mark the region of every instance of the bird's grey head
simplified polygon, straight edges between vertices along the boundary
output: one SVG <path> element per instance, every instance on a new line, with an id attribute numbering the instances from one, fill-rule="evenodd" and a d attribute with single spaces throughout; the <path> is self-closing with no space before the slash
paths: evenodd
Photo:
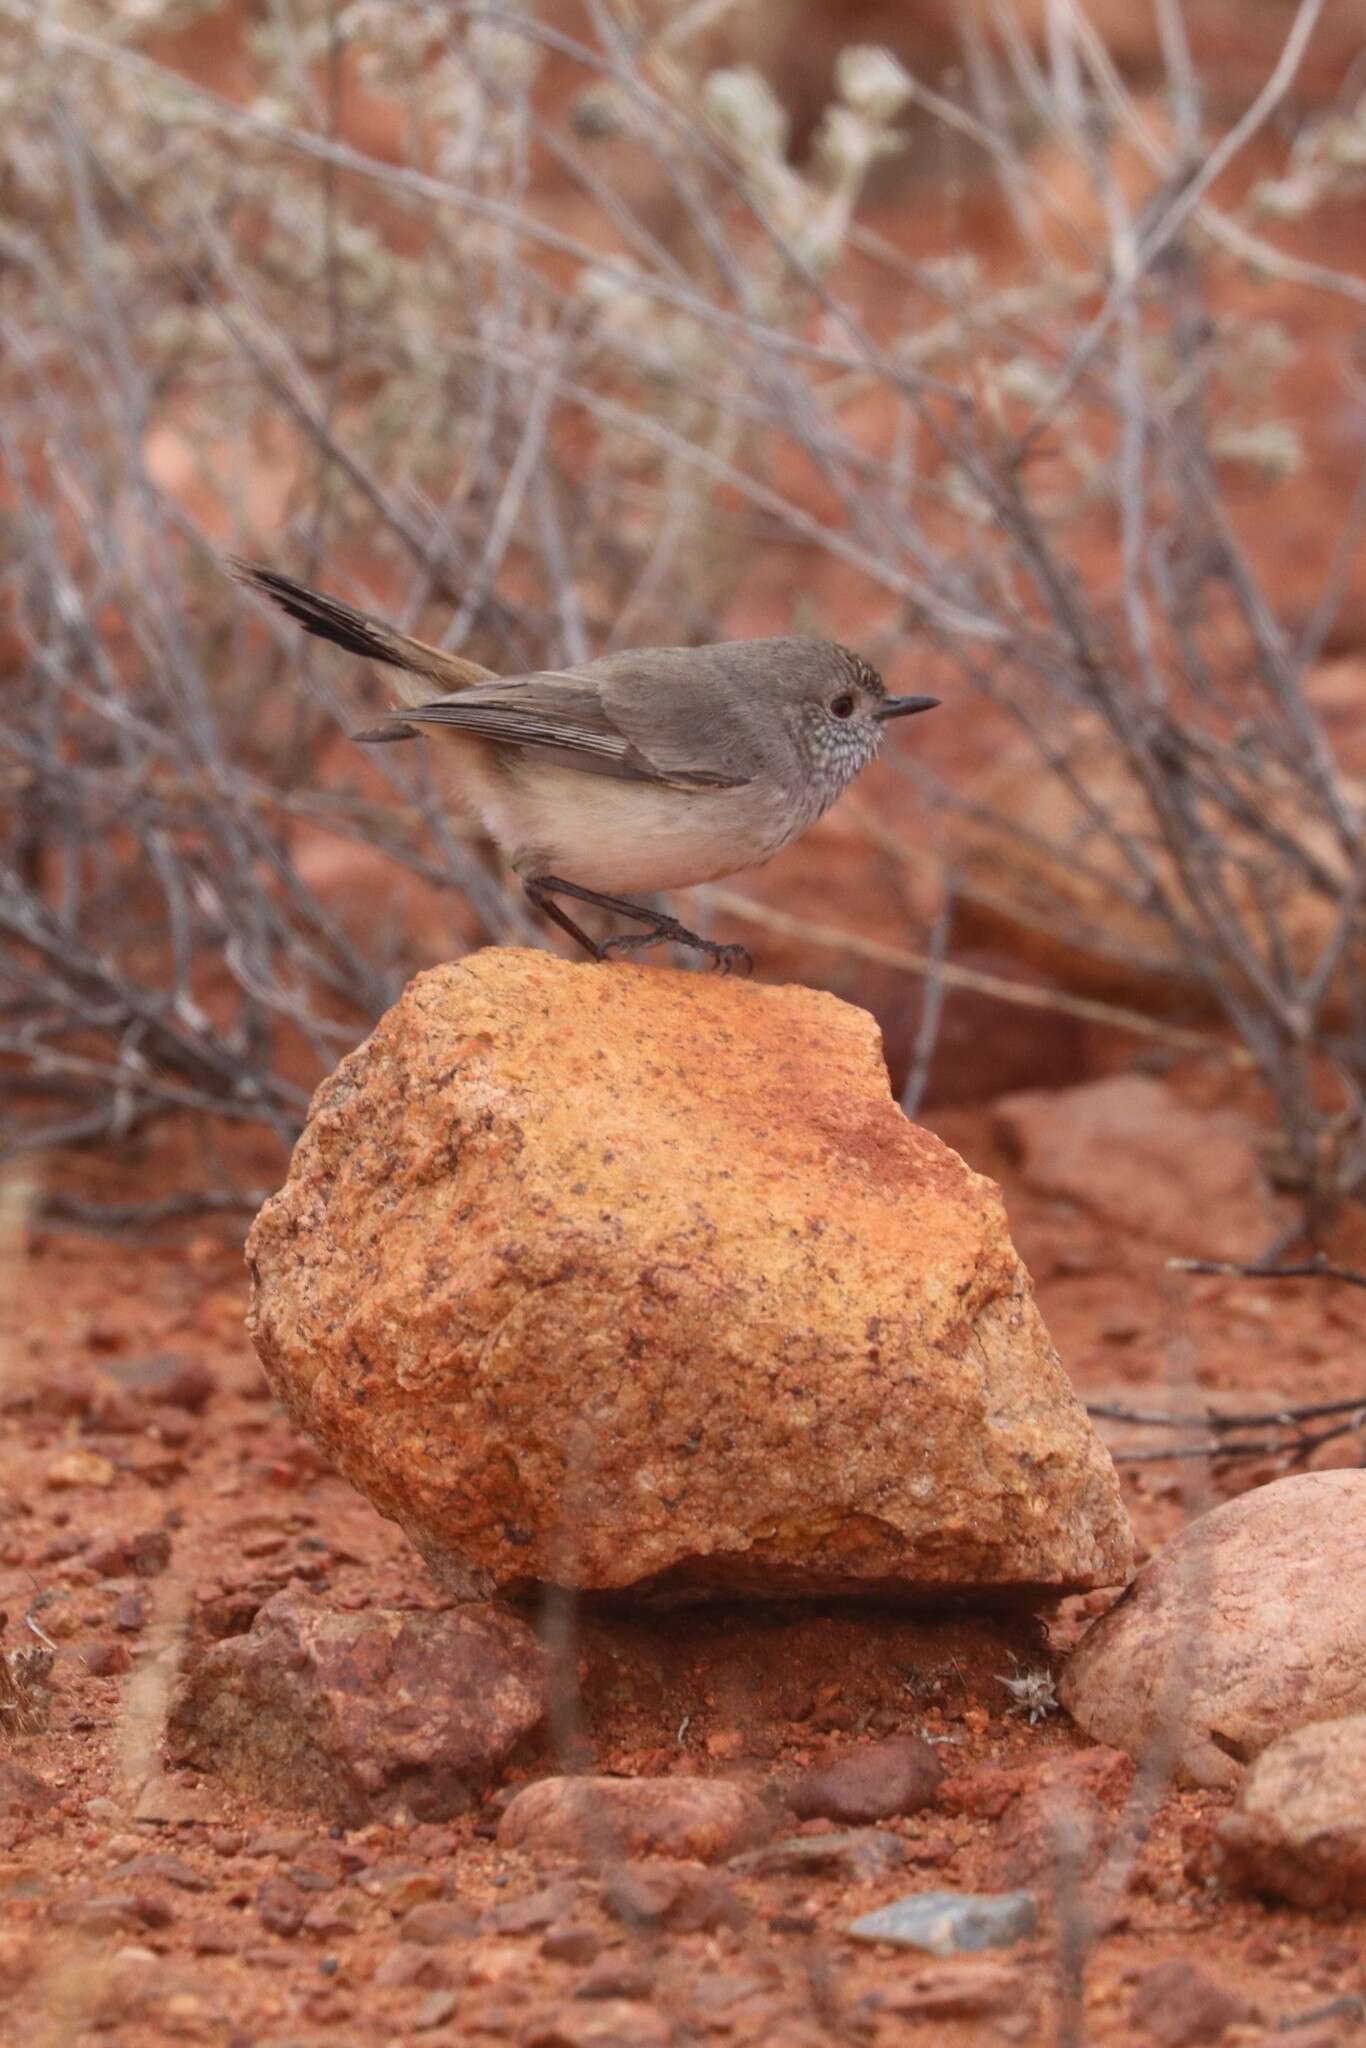
<path id="1" fill-rule="evenodd" d="M 826 803 L 832 801 L 877 754 L 891 719 L 934 707 L 938 700 L 930 697 L 891 697 L 880 675 L 866 660 L 837 643 L 810 643 L 813 659 L 798 663 L 789 705 L 794 737 Z"/>

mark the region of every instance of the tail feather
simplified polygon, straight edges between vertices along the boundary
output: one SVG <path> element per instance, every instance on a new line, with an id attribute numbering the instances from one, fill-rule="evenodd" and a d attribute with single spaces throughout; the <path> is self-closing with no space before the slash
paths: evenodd
<path id="1" fill-rule="evenodd" d="M 413 709 L 430 700 L 434 683 L 442 694 L 491 679 L 492 671 L 398 631 L 381 620 L 265 566 L 230 558 L 228 567 L 237 580 L 265 596 L 315 636 L 399 672 L 393 685 L 402 702 Z M 409 733 L 386 733 L 385 737 L 410 737 Z"/>

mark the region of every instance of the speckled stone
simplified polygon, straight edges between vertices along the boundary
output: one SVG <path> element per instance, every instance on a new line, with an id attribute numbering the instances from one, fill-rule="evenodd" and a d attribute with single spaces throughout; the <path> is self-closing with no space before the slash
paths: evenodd
<path id="1" fill-rule="evenodd" d="M 1366 1712 L 1366 1644 L 1361 1591 L 1366 1565 L 1366 1471 L 1343 1469 L 1292 1475 L 1221 1504 L 1185 1528 L 1141 1570 L 1125 1597 L 1085 1633 L 1066 1666 L 1058 1689 L 1060 1701 L 1090 1737 L 1139 1757 L 1163 1755 L 1186 1781 L 1213 1787 L 1237 1787 L 1246 1766 L 1279 1737 L 1308 1724 Z"/>
<path id="2" fill-rule="evenodd" d="M 1054 1354 L 1008 1232 L 999 1191 L 894 1104 L 873 1019 L 827 994 L 650 967 L 575 965 L 546 953 L 501 948 L 425 973 L 318 1092 L 284 1189 L 264 1207 L 250 1235 L 251 1331 L 273 1388 L 328 1455 L 464 1596 L 527 1591 L 542 1583 L 660 1595 L 934 1595 L 961 1589 L 1063 1590 L 1123 1581 L 1132 1541 L 1113 1468 Z"/>

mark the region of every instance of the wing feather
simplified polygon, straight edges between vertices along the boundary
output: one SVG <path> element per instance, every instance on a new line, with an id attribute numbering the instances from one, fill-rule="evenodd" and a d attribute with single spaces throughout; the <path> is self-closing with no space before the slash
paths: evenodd
<path id="1" fill-rule="evenodd" d="M 616 727 L 590 678 L 575 672 L 546 672 L 468 690 L 404 711 L 406 724 L 466 732 L 501 746 L 553 754 L 578 771 L 687 790 L 721 789 L 742 786 L 743 778 L 699 769 L 661 768 Z"/>

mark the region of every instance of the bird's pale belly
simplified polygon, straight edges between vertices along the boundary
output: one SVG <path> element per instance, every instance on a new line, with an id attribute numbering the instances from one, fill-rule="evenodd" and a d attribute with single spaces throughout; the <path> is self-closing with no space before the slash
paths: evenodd
<path id="1" fill-rule="evenodd" d="M 593 889 L 615 893 L 665 890 L 715 880 L 769 860 L 791 836 L 772 807 L 754 801 L 747 790 L 689 793 L 643 784 L 576 777 L 577 799 L 570 817 L 562 799 L 556 802 L 538 844 L 548 855 L 549 872 Z"/>
<path id="2" fill-rule="evenodd" d="M 511 774 L 497 771 L 469 776 L 463 794 L 521 875 L 552 875 L 601 892 L 630 893 L 674 888 L 714 880 L 770 859 L 807 820 L 787 820 L 782 804 L 750 786 L 713 792 L 684 792 L 663 786 L 580 773 L 539 759 Z"/>

